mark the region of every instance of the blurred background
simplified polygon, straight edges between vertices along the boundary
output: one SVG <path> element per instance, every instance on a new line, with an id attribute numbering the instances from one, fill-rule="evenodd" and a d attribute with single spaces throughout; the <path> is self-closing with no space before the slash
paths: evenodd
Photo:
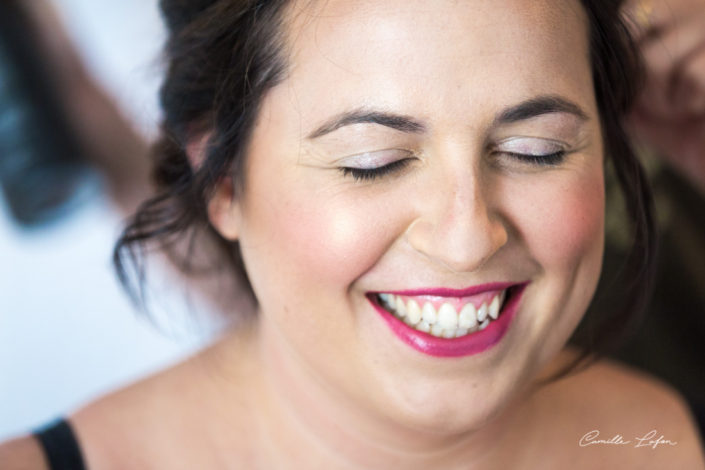
<path id="1" fill-rule="evenodd" d="M 159 120 L 157 93 L 161 73 L 160 52 L 164 36 L 156 0 L 125 0 L 118 2 L 83 0 L 2 0 L 0 10 L 0 440 L 38 426 L 111 389 L 170 364 L 202 345 L 211 334 L 208 326 L 187 315 L 190 306 L 178 292 L 161 296 L 160 309 L 176 311 L 175 320 L 161 322 L 158 329 L 136 313 L 115 279 L 111 265 L 111 251 L 126 216 L 147 193 L 147 143 L 156 133 Z M 162 290 L 173 292 L 169 269 L 156 268 L 156 277 L 163 273 Z M 179 312 L 185 312 L 180 325 Z"/>
<path id="2" fill-rule="evenodd" d="M 0 440 L 31 430 L 115 388 L 171 364 L 203 346 L 229 322 L 208 288 L 186 293 L 182 279 L 166 262 L 150 265 L 151 322 L 136 312 L 118 283 L 111 267 L 112 248 L 126 216 L 150 193 L 148 143 L 156 135 L 160 116 L 156 97 L 162 70 L 160 52 L 165 35 L 155 0 L 92 1 L 88 0 L 1 0 L 0 5 Z M 628 7 L 649 71 L 647 86 L 629 122 L 654 185 L 661 243 L 660 268 L 650 307 L 635 335 L 614 356 L 663 379 L 684 394 L 703 428 L 705 424 L 705 178 L 705 2 L 701 0 L 629 1 Z M 616 186 L 609 181 L 605 272 L 589 316 L 608 315 L 621 288 L 615 281 L 630 242 Z"/>

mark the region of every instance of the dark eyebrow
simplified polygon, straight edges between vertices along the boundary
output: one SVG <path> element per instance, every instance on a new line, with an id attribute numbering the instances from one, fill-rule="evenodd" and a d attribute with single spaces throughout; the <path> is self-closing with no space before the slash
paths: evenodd
<path id="1" fill-rule="evenodd" d="M 416 134 L 425 132 L 426 126 L 413 118 L 406 116 L 383 112 L 364 109 L 358 109 L 338 114 L 326 122 L 308 135 L 308 139 L 314 139 L 332 132 L 342 127 L 354 124 L 367 123 L 377 124 L 403 132 Z M 495 124 L 508 124 L 532 118 L 540 115 L 559 112 L 572 114 L 584 121 L 588 119 L 588 115 L 576 104 L 559 96 L 547 95 L 533 98 L 503 110 L 495 119 Z"/>
<path id="2" fill-rule="evenodd" d="M 315 139 L 345 126 L 354 124 L 365 123 L 377 124 L 407 133 L 423 133 L 427 128 L 421 123 L 407 116 L 363 109 L 352 110 L 335 116 L 308 135 L 308 139 Z"/>
<path id="3" fill-rule="evenodd" d="M 504 110 L 495 118 L 495 124 L 509 124 L 539 116 L 544 114 L 555 113 L 568 113 L 574 115 L 583 121 L 588 120 L 588 115 L 576 104 L 558 96 L 550 95 L 534 97 Z"/>

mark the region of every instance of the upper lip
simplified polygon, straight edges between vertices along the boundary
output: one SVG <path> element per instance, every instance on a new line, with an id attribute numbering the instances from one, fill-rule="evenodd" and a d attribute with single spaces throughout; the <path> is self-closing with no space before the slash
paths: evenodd
<path id="1" fill-rule="evenodd" d="M 521 284 L 514 282 L 494 282 L 484 284 L 471 286 L 459 289 L 443 287 L 418 288 L 406 290 L 398 290 L 380 291 L 377 293 L 385 293 L 406 296 L 414 296 L 429 295 L 443 297 L 465 297 L 480 294 L 485 292 L 503 290 Z"/>

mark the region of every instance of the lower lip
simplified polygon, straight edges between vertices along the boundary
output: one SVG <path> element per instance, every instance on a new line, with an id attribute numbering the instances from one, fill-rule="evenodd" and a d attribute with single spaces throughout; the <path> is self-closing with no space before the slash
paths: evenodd
<path id="1" fill-rule="evenodd" d="M 427 355 L 438 357 L 459 357 L 468 356 L 480 353 L 499 343 L 506 333 L 518 309 L 526 284 L 515 286 L 511 296 L 497 320 L 491 321 L 485 329 L 457 338 L 441 338 L 419 331 L 405 323 L 379 305 L 376 296 L 371 295 L 367 298 L 382 316 L 396 336 L 413 348 Z"/>

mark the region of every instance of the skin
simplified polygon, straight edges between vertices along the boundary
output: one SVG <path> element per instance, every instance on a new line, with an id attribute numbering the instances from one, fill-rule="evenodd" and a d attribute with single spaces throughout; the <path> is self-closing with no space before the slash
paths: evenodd
<path id="1" fill-rule="evenodd" d="M 626 4 L 625 14 L 633 19 L 634 33 L 644 57 L 647 73 L 647 79 L 640 97 L 629 118 L 633 133 L 638 139 L 656 150 L 660 156 L 705 195 L 705 98 L 705 6 L 705 0 L 656 0 L 651 2 L 630 1 Z"/>
<path id="2" fill-rule="evenodd" d="M 239 240 L 249 276 L 260 303 L 256 322 L 229 332 L 222 340 L 184 363 L 88 405 L 70 417 L 91 470 L 131 468 L 475 469 L 573 468 L 704 468 L 696 436 L 683 403 L 667 387 L 606 363 L 537 390 L 533 380 L 551 374 L 575 353 L 562 347 L 584 313 L 599 276 L 603 244 L 603 153 L 587 58 L 585 17 L 577 4 L 558 1 L 479 0 L 471 2 L 407 0 L 334 0 L 291 7 L 286 38 L 290 63 L 289 76 L 265 98 L 249 149 L 244 191 L 238 200 L 224 181 L 209 208 L 212 223 L 226 237 Z M 530 282 L 512 326 L 500 343 L 479 355 L 451 359 L 426 356 L 400 342 L 366 300 L 366 292 L 440 286 L 458 288 L 495 281 Z M 308 136 L 335 115 L 363 105 L 412 118 L 423 124 L 424 132 L 402 132 L 374 124 L 349 125 L 313 140 Z M 605 434 L 641 435 L 655 427 L 679 444 L 655 452 L 576 445 L 580 436 L 597 427 Z M 507 108 L 545 93 L 560 96 L 582 108 L 586 119 L 559 112 L 498 126 L 496 116 Z M 361 164 L 360 154 L 385 150 L 374 159 L 413 158 L 403 170 L 372 181 L 356 181 L 339 170 L 340 165 Z M 545 151 L 548 140 L 566 145 L 567 156 L 559 166 L 539 166 L 516 160 L 506 151 Z M 26 440 L 0 447 L 12 459 L 27 451 Z"/>
<path id="3" fill-rule="evenodd" d="M 603 154 L 588 60 L 585 19 L 579 5 L 560 2 L 439 2 L 431 8 L 424 2 L 327 2 L 293 12 L 289 36 L 290 74 L 265 98 L 250 147 L 244 195 L 235 202 L 224 188 L 211 205 L 212 221 L 225 237 L 239 240 L 249 277 L 260 304 L 259 314 L 262 365 L 272 390 L 287 390 L 287 397 L 275 391 L 275 401 L 305 427 L 352 442 L 424 456 L 452 454 L 458 443 L 482 456 L 507 429 L 511 416 L 498 417 L 537 372 L 559 351 L 585 311 L 599 276 L 603 243 Z M 451 360 L 427 357 L 402 344 L 367 302 L 366 292 L 440 286 L 457 288 L 497 281 L 530 282 L 514 325 L 502 343 L 480 355 Z M 374 124 L 355 124 L 312 140 L 308 135 L 336 114 L 363 106 L 411 117 L 425 126 L 423 133 L 402 132 Z M 567 113 L 551 113 L 509 125 L 495 125 L 495 119 L 504 109 L 541 95 L 556 95 L 581 107 L 588 119 L 582 120 Z M 399 173 L 363 183 L 341 174 L 339 166 L 361 163 L 355 155 L 371 152 L 396 160 L 412 154 L 412 163 Z M 521 162 L 502 152 L 512 150 L 505 140 L 519 137 L 528 152 L 546 153 L 550 142 L 559 141 L 569 152 L 562 164 L 550 167 Z M 315 401 L 322 414 L 310 411 Z M 341 422 L 355 424 L 337 430 Z"/>

